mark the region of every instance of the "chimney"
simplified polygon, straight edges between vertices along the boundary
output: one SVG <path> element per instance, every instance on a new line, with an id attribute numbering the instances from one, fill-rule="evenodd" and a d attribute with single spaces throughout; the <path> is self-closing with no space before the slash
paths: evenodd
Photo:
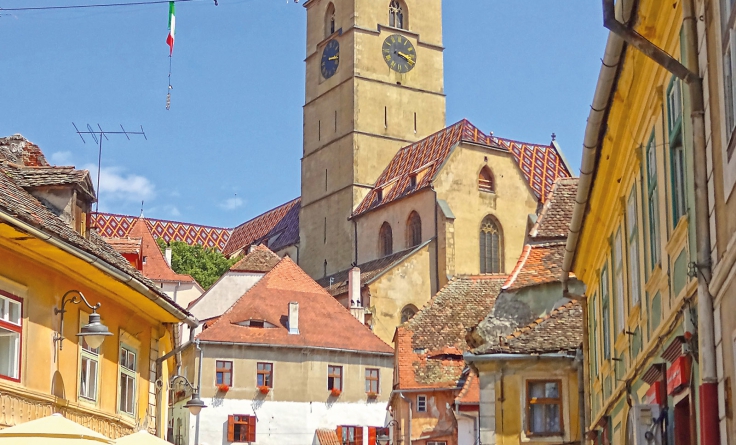
<path id="1" fill-rule="evenodd" d="M 299 327 L 298 323 L 299 313 L 299 306 L 298 302 L 289 302 L 288 319 L 288 327 L 290 335 L 299 335 Z"/>
<path id="2" fill-rule="evenodd" d="M 171 248 L 167 246 L 165 249 L 164 256 L 165 254 L 165 259 L 169 267 L 173 266 L 172 265 L 172 250 Z"/>
<path id="3" fill-rule="evenodd" d="M 350 308 L 361 307 L 362 309 L 361 293 L 360 272 L 361 274 L 360 268 L 354 267 L 349 271 L 348 280 L 348 296 L 350 303 Z"/>

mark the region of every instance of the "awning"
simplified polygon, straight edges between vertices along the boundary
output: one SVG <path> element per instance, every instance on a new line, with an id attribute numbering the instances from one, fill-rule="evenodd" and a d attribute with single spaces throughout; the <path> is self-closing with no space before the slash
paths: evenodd
<path id="1" fill-rule="evenodd" d="M 46 417 L 23 423 L 0 431 L 0 445 L 86 445 L 115 444 L 112 440 L 101 434 L 67 419 L 60 414 L 57 413 Z"/>
<path id="2" fill-rule="evenodd" d="M 171 443 L 152 435 L 144 430 L 119 438 L 115 442 L 116 445 L 171 445 Z"/>

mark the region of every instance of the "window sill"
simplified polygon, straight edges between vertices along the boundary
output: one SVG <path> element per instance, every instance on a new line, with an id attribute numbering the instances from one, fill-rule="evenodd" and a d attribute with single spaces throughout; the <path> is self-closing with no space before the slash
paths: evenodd
<path id="1" fill-rule="evenodd" d="M 665 249 L 669 256 L 672 257 L 682 249 L 687 241 L 688 229 L 689 222 L 687 215 L 683 215 L 678 221 L 667 242 Z"/>

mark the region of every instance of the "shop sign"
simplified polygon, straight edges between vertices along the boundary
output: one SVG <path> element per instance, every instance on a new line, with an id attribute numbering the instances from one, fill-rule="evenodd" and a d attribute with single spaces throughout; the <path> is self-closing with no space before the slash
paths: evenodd
<path id="1" fill-rule="evenodd" d="M 691 361 L 689 356 L 679 356 L 672 364 L 667 371 L 667 394 L 670 395 L 675 394 L 686 388 L 689 384 L 690 378 Z"/>

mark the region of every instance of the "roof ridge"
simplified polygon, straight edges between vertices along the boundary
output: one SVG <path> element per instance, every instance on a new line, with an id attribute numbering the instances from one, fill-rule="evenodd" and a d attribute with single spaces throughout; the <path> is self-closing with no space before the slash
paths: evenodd
<path id="1" fill-rule="evenodd" d="M 524 245 L 522 253 L 517 261 L 515 267 L 502 287 L 502 291 L 508 288 L 514 283 L 527 260 L 532 250 L 531 245 L 528 244 Z"/>
<path id="2" fill-rule="evenodd" d="M 299 200 L 301 200 L 301 196 L 293 199 L 263 212 L 232 228 L 231 230 L 234 230 L 251 222 L 255 220 L 272 212 L 287 206 L 294 203 Z"/>

